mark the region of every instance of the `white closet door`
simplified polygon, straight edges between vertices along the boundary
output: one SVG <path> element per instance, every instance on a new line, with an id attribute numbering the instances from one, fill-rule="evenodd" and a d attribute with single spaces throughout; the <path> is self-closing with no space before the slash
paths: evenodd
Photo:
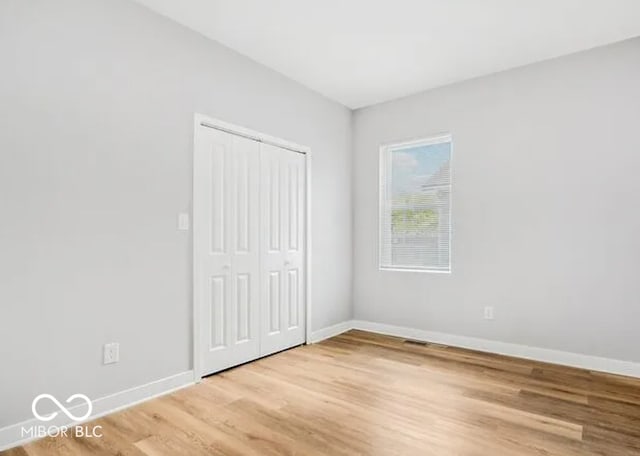
<path id="1" fill-rule="evenodd" d="M 261 144 L 261 231 L 261 355 L 265 355 L 304 343 L 305 337 L 305 208 L 305 155 L 266 144 Z"/>
<path id="2" fill-rule="evenodd" d="M 200 311 L 199 323 L 202 371 L 204 375 L 252 360 L 260 356 L 259 301 L 260 297 L 259 196 L 259 176 L 260 144 L 255 141 L 206 127 L 201 126 L 196 138 L 194 161 L 194 284 L 195 301 Z"/>

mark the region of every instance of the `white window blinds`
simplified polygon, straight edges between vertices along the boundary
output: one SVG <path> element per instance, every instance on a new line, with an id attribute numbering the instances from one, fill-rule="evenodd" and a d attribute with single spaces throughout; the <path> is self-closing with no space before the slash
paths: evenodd
<path id="1" fill-rule="evenodd" d="M 451 135 L 445 135 L 419 141 L 381 147 L 380 176 L 380 268 L 384 269 L 450 272 L 451 194 L 450 164 L 451 152 Z"/>

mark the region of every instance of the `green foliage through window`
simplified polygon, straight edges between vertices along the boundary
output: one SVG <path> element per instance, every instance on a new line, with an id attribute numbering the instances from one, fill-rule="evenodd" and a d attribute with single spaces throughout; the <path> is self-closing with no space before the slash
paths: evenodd
<path id="1" fill-rule="evenodd" d="M 432 209 L 394 209 L 392 212 L 392 231 L 396 234 L 408 234 L 431 233 L 436 231 L 438 227 L 438 215 L 436 211 Z"/>

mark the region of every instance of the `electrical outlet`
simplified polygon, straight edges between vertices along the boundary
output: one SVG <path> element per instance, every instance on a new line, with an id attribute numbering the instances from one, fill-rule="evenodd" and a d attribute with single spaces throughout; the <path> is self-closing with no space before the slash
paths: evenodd
<path id="1" fill-rule="evenodd" d="M 103 358 L 103 364 L 111 364 L 119 362 L 119 343 L 109 343 L 104 345 Z"/>
<path id="2" fill-rule="evenodd" d="M 491 306 L 488 306 L 484 307 L 484 319 L 489 320 L 493 320 L 494 318 L 494 308 Z"/>

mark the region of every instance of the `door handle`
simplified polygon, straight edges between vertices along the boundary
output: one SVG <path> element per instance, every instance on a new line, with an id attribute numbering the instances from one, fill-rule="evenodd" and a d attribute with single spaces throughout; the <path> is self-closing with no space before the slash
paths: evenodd
<path id="1" fill-rule="evenodd" d="M 230 264 L 225 264 L 221 267 L 226 270 L 230 269 Z"/>
<path id="2" fill-rule="evenodd" d="M 291 261 L 289 260 L 285 260 L 284 265 L 287 266 L 291 265 Z"/>

